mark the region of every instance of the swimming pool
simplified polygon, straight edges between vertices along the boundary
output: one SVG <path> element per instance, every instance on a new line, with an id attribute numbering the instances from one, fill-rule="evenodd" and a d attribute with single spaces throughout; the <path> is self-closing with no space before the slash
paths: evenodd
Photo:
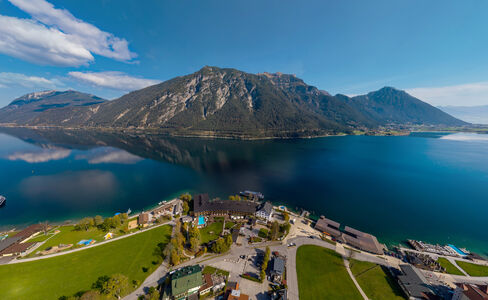
<path id="1" fill-rule="evenodd" d="M 449 248 L 450 247 L 460 255 L 463 256 L 465 256 L 468 255 L 455 246 L 451 244 L 448 244 Z"/>
<path id="2" fill-rule="evenodd" d="M 203 216 L 199 216 L 198 219 L 198 226 L 202 226 L 205 225 L 205 218 Z"/>

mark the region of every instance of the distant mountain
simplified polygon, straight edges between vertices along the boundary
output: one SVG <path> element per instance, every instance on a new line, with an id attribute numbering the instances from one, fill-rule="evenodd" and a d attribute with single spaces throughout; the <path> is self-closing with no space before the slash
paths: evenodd
<path id="1" fill-rule="evenodd" d="M 44 112 L 51 109 L 56 109 L 65 107 L 88 106 L 105 102 L 106 100 L 95 96 L 75 91 L 70 90 L 68 91 L 49 91 L 37 92 L 25 95 L 14 100 L 7 106 L 1 109 L 0 110 L 0 123 L 11 123 L 20 125 L 29 124 L 37 117 Z"/>
<path id="2" fill-rule="evenodd" d="M 293 75 L 277 73 L 250 74 L 233 69 L 223 69 L 215 67 L 205 67 L 192 74 L 175 78 L 162 83 L 129 93 L 116 100 L 83 106 L 68 105 L 44 110 L 32 118 L 16 122 L 17 125 L 103 128 L 155 130 L 177 135 L 200 135 L 238 137 L 280 137 L 311 136 L 349 132 L 356 129 L 374 129 L 381 126 L 418 124 L 431 125 L 461 126 L 467 124 L 401 91 L 391 88 L 385 88 L 365 95 L 351 98 L 343 95 L 333 96 L 305 83 Z M 7 123 L 1 116 L 0 123 Z"/>
<path id="3" fill-rule="evenodd" d="M 443 111 L 456 117 L 457 118 L 470 123 L 477 124 L 488 124 L 488 105 L 483 106 L 444 106 L 438 107 Z"/>

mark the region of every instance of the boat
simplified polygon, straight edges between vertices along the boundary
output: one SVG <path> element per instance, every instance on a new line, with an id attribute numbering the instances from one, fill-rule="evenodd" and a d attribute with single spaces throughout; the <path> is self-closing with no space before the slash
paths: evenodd
<path id="1" fill-rule="evenodd" d="M 6 198 L 4 196 L 0 196 L 0 207 L 4 206 L 6 202 Z"/>
<path id="2" fill-rule="evenodd" d="M 256 192 L 247 190 L 242 192 L 238 193 L 242 196 L 249 198 L 257 197 L 259 200 L 263 200 L 264 199 L 264 195 L 260 192 Z"/>

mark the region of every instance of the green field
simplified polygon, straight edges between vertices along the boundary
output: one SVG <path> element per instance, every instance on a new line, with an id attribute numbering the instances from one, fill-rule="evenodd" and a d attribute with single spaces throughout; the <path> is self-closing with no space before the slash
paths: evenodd
<path id="1" fill-rule="evenodd" d="M 317 246 L 309 245 L 299 246 L 297 250 L 296 265 L 297 269 L 299 294 L 299 298 L 303 300 L 314 299 L 348 299 L 352 300 L 356 299 L 361 300 L 361 296 L 347 272 L 341 256 L 335 252 L 331 250 Z"/>
<path id="2" fill-rule="evenodd" d="M 142 281 L 157 268 L 159 259 L 154 254 L 157 244 L 161 242 L 168 243 L 171 232 L 171 226 L 162 226 L 133 236 L 78 252 L 30 262 L 0 266 L 0 299 L 56 299 L 64 295 L 69 296 L 81 291 L 89 290 L 92 284 L 99 276 L 120 273 L 129 277 L 130 281 L 135 280 Z"/>
<path id="3" fill-rule="evenodd" d="M 448 260 L 445 258 L 440 257 L 437 261 L 441 266 L 445 268 L 447 273 L 449 274 L 458 275 L 464 275 L 461 271 Z"/>
<path id="4" fill-rule="evenodd" d="M 204 244 L 216 239 L 219 237 L 223 230 L 223 219 L 222 221 L 218 221 L 211 224 L 205 227 L 200 229 L 201 239 L 201 243 Z"/>
<path id="5" fill-rule="evenodd" d="M 229 276 L 229 272 L 224 270 L 219 269 L 211 266 L 205 266 L 202 272 L 202 274 L 221 274 L 227 277 Z"/>
<path id="6" fill-rule="evenodd" d="M 460 261 L 457 260 L 456 262 L 458 265 L 460 267 L 467 273 L 471 276 L 475 276 L 480 277 L 488 276 L 488 266 L 481 265 Z"/>
<path id="7" fill-rule="evenodd" d="M 402 291 L 397 282 L 378 265 L 373 263 L 353 260 L 351 270 L 362 289 L 369 299 L 374 300 L 396 300 L 406 299 Z"/>
<path id="8" fill-rule="evenodd" d="M 79 241 L 82 240 L 94 239 L 98 242 L 103 241 L 104 239 L 105 232 L 96 228 L 91 228 L 87 231 L 83 230 L 78 231 L 74 230 L 74 226 L 62 226 L 57 228 L 60 232 L 56 234 L 35 251 L 42 251 L 50 247 L 59 245 L 60 244 L 73 244 L 75 247 Z M 35 256 L 35 253 L 31 253 L 28 257 Z"/>

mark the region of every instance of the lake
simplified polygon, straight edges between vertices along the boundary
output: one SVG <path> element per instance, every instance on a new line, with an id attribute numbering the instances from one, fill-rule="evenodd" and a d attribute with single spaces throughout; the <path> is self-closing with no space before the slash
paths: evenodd
<path id="1" fill-rule="evenodd" d="M 7 205 L 0 209 L 0 228 L 6 229 L 42 221 L 61 222 L 98 214 L 108 216 L 129 210 L 139 211 L 176 196 L 185 191 L 196 193 L 206 192 L 212 197 L 224 197 L 248 189 L 262 192 L 271 202 L 287 205 L 291 208 L 303 208 L 356 228 L 376 235 L 380 241 L 392 245 L 409 238 L 442 243 L 452 243 L 486 255 L 488 251 L 486 232 L 488 225 L 488 135 L 464 134 L 413 134 L 409 136 L 346 136 L 309 139 L 247 141 L 164 137 L 156 135 L 114 134 L 97 132 L 48 130 L 36 131 L 25 129 L 3 128 L 0 132 L 0 194 L 7 196 Z"/>

